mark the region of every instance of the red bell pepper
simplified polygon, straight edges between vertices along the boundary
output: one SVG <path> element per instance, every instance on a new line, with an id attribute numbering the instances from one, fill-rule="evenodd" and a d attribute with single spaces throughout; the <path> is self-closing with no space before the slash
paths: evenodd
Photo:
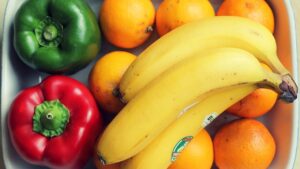
<path id="1" fill-rule="evenodd" d="M 53 169 L 82 169 L 92 155 L 95 142 L 102 128 L 102 118 L 94 98 L 87 88 L 83 84 L 76 80 L 66 76 L 53 76 L 48 77 L 39 84 L 21 91 L 13 102 L 8 117 L 8 125 L 10 137 L 14 147 L 23 159 L 32 164 L 47 166 Z"/>

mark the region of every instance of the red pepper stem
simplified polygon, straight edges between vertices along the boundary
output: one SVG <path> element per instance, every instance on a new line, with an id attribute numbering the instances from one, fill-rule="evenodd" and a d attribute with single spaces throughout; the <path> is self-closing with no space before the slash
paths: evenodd
<path id="1" fill-rule="evenodd" d="M 39 105 L 35 107 L 35 112 L 33 116 L 33 130 L 47 137 L 52 137 L 61 135 L 63 133 L 66 126 L 69 121 L 70 114 L 68 109 L 58 100 L 55 100 L 51 101 L 45 101 Z"/>
<path id="2" fill-rule="evenodd" d="M 46 118 L 49 120 L 52 120 L 53 118 L 53 114 L 50 112 L 46 114 Z"/>

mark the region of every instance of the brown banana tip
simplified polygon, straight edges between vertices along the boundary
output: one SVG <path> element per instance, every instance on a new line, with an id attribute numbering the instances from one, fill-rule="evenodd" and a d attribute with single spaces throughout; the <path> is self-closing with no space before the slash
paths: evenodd
<path id="1" fill-rule="evenodd" d="M 286 82 L 287 84 L 293 88 L 295 94 L 296 93 L 297 95 L 298 91 L 298 87 L 292 76 L 290 74 L 286 74 L 282 76 L 282 80 Z"/>
<path id="2" fill-rule="evenodd" d="M 101 155 L 97 154 L 98 158 L 103 165 L 106 165 L 106 161 L 105 160 Z"/>
<path id="3" fill-rule="evenodd" d="M 121 93 L 119 87 L 115 87 L 112 91 L 112 95 L 118 98 L 121 98 Z"/>
<path id="4" fill-rule="evenodd" d="M 285 81 L 284 81 L 280 84 L 279 88 L 280 88 L 282 92 L 280 96 L 278 97 L 281 99 L 289 103 L 295 102 L 293 101 L 297 99 L 297 89 L 296 89 L 287 82 Z"/>
<path id="5" fill-rule="evenodd" d="M 123 97 L 118 98 L 120 99 L 120 100 L 123 104 L 127 104 L 127 103 L 123 98 Z"/>
<path id="6" fill-rule="evenodd" d="M 113 96 L 117 97 L 123 104 L 124 104 L 128 103 L 123 99 L 123 96 L 121 92 L 119 87 L 115 87 L 117 88 L 114 88 L 112 92 Z"/>

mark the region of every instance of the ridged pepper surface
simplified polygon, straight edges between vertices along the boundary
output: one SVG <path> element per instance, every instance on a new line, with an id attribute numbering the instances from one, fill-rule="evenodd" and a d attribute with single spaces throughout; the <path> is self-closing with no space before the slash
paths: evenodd
<path id="1" fill-rule="evenodd" d="M 21 5 L 16 14 L 14 22 L 14 46 L 18 55 L 23 62 L 32 68 L 41 71 L 49 73 L 65 73 L 72 74 L 86 66 L 96 57 L 100 49 L 100 29 L 95 15 L 87 3 L 83 0 L 27 0 Z"/>
<path id="2" fill-rule="evenodd" d="M 26 161 L 32 164 L 46 166 L 53 169 L 82 169 L 92 155 L 95 142 L 102 128 L 102 118 L 95 101 L 92 95 L 86 87 L 78 81 L 66 76 L 53 75 L 48 77 L 39 84 L 25 89 L 18 94 L 12 104 L 8 116 L 8 127 L 11 140 L 14 147 L 20 156 Z"/>

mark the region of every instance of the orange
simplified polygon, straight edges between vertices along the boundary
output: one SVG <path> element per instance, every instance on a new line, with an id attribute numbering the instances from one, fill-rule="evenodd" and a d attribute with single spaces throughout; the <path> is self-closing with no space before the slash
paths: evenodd
<path id="1" fill-rule="evenodd" d="M 212 167 L 213 161 L 213 145 L 211 137 L 205 129 L 204 129 L 200 131 L 182 151 L 178 156 L 176 160 L 170 165 L 168 169 L 209 169 Z"/>
<path id="2" fill-rule="evenodd" d="M 153 4 L 151 0 L 104 0 L 104 1 L 100 9 L 99 15 L 102 31 L 107 40 L 114 45 L 123 48 L 133 48 L 138 46 L 145 42 L 149 37 L 153 31 L 152 27 L 154 23 L 155 17 L 155 9 Z"/>
<path id="3" fill-rule="evenodd" d="M 159 35 L 162 36 L 172 30 L 186 23 L 202 19 L 203 18 L 215 16 L 214 8 L 213 7 L 211 3 L 207 0 L 164 0 L 159 6 L 156 15 L 156 24 L 157 30 Z"/>
<path id="4" fill-rule="evenodd" d="M 97 61 L 90 73 L 89 78 L 89 83 L 90 89 L 99 104 L 101 108 L 110 113 L 118 113 L 122 109 L 124 105 L 118 97 L 118 86 L 123 75 L 129 66 L 136 58 L 136 56 L 128 52 L 122 51 L 115 51 L 109 53 L 105 55 Z"/>
<path id="5" fill-rule="evenodd" d="M 218 9 L 217 14 L 219 16 L 223 15 L 228 16 L 239 16 L 248 18 L 260 23 L 270 30 L 273 34 L 274 30 L 274 15 L 272 10 L 268 4 L 265 0 L 225 0 Z"/>
<path id="6" fill-rule="evenodd" d="M 227 109 L 227 112 L 241 117 L 254 118 L 261 116 L 265 114 L 271 110 L 274 106 L 276 102 L 278 95 L 275 91 L 271 90 L 272 89 L 259 88 L 238 102 Z M 265 69 L 269 71 L 271 71 L 271 70 L 267 65 L 263 64 L 262 64 Z"/>
<path id="7" fill-rule="evenodd" d="M 220 130 L 218 130 L 213 140 L 215 157 L 215 162 L 218 168 L 223 169 L 266 169 L 271 163 L 273 159 L 275 154 L 276 148 L 275 142 L 273 137 L 266 127 L 260 122 L 256 120 L 252 119 L 240 119 L 234 121 L 230 123 L 225 124 Z"/>

